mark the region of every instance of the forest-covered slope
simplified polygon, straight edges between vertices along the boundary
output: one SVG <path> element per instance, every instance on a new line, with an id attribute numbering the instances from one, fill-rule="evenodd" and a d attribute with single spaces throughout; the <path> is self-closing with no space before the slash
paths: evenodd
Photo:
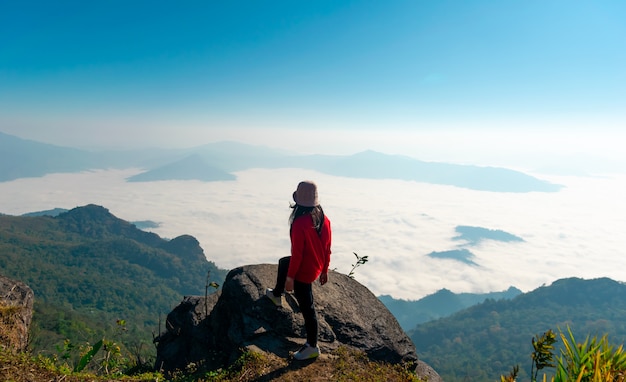
<path id="1" fill-rule="evenodd" d="M 66 338 L 80 342 L 91 341 L 115 329 L 117 320 L 124 320 L 127 326 L 125 335 L 134 344 L 151 342 L 153 333 L 158 333 L 166 315 L 186 295 L 205 295 L 208 276 L 220 284 L 226 273 L 207 260 L 196 239 L 186 234 L 168 241 L 153 233 L 141 231 L 135 225 L 114 216 L 105 208 L 90 204 L 55 216 L 0 216 L 0 269 L 3 275 L 26 283 L 33 289 L 35 296 L 34 322 L 31 334 L 33 351 L 52 350 Z M 209 294 L 216 289 L 210 288 Z"/>
<path id="2" fill-rule="evenodd" d="M 520 380 L 529 380 L 532 346 L 531 341 L 534 336 L 540 335 L 550 329 L 567 333 L 567 327 L 571 328 L 576 339 L 581 343 L 588 336 L 599 338 L 606 334 L 611 344 L 623 344 L 626 338 L 626 285 L 606 278 L 588 280 L 569 278 L 556 281 L 552 284 L 518 296 L 510 300 L 489 300 L 447 317 L 419 325 L 409 334 L 416 346 L 418 356 L 433 367 L 446 382 L 470 380 L 475 381 L 500 381 L 500 375 L 508 374 L 513 366 L 520 365 Z"/>

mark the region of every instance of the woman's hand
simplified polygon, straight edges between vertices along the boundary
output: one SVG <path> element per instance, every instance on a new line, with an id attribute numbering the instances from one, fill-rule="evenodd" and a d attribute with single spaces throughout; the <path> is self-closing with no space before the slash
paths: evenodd
<path id="1" fill-rule="evenodd" d="M 294 288 L 294 279 L 290 277 L 287 277 L 285 283 L 285 291 L 290 293 L 293 292 Z"/>
<path id="2" fill-rule="evenodd" d="M 327 283 L 328 279 L 328 274 L 326 273 L 322 273 L 319 277 L 319 278 L 320 285 L 323 285 Z"/>

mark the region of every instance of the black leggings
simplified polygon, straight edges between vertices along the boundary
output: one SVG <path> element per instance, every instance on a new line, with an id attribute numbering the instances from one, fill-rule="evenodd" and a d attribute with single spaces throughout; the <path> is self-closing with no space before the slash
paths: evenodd
<path id="1" fill-rule="evenodd" d="M 312 346 L 317 346 L 318 328 L 318 321 L 315 309 L 311 283 L 305 283 L 294 280 L 294 294 L 304 318 L 308 344 Z M 276 285 L 274 289 L 274 296 L 280 296 L 284 291 L 285 283 L 289 266 L 290 257 L 284 257 L 279 260 L 279 262 Z"/>

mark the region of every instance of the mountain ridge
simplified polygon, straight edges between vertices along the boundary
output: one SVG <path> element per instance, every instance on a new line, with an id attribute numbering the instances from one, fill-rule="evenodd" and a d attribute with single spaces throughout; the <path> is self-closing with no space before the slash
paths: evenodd
<path id="1" fill-rule="evenodd" d="M 87 335 L 95 336 L 115 329 L 115 320 L 122 319 L 128 322 L 128 328 L 136 338 L 149 343 L 160 319 L 159 315 L 169 311 L 182 295 L 204 295 L 209 277 L 220 285 L 227 271 L 219 268 L 207 259 L 197 240 L 189 235 L 181 235 L 168 241 L 153 233 L 140 230 L 134 224 L 114 216 L 106 208 L 92 204 L 71 209 L 56 216 L 0 216 L 0 267 L 3 275 L 24 282 L 34 290 L 37 315 L 34 320 L 39 331 L 46 334 L 35 340 L 33 346 L 38 350 L 52 347 L 64 337 L 92 341 Z"/>
<path id="2" fill-rule="evenodd" d="M 441 289 L 434 293 L 417 300 L 410 301 L 408 300 L 396 299 L 388 295 L 377 296 L 392 313 L 396 318 L 403 329 L 408 332 L 413 329 L 419 324 L 445 317 L 469 307 L 483 302 L 488 299 L 498 300 L 503 299 L 511 299 L 522 293 L 522 291 L 512 286 L 506 290 L 498 292 L 478 293 L 455 293 L 445 288 Z"/>
<path id="3" fill-rule="evenodd" d="M 594 279 L 570 278 L 561 279 L 510 299 L 495 300 L 491 299 L 439 319 L 420 324 L 409 333 L 421 358 L 437 370 L 445 381 L 450 382 L 468 380 L 498 380 L 501 375 L 507 375 L 516 364 L 520 366 L 519 380 L 529 380 L 530 355 L 533 350 L 531 339 L 549 330 L 566 332 L 571 329 L 576 339 L 581 342 L 588 336 L 599 338 L 607 334 L 610 343 L 623 344 L 626 340 L 626 326 L 623 319 L 626 308 L 626 283 L 603 277 Z M 555 354 L 559 356 L 560 340 L 555 345 Z"/>
<path id="4" fill-rule="evenodd" d="M 128 182 L 144 182 L 166 180 L 188 180 L 213 181 L 236 180 L 235 176 L 229 173 L 209 164 L 198 154 L 192 154 L 189 156 L 174 162 L 166 164 L 127 178 Z"/>
<path id="5" fill-rule="evenodd" d="M 202 181 L 231 180 L 235 178 L 234 172 L 254 168 L 284 168 L 291 167 L 316 170 L 329 175 L 373 179 L 398 179 L 459 187 L 483 191 L 506 192 L 557 192 L 563 187 L 518 171 L 499 167 L 465 165 L 422 161 L 406 156 L 385 154 L 369 150 L 346 156 L 332 155 L 298 155 L 281 150 L 229 141 L 213 143 L 186 149 L 157 149 L 102 151 L 98 152 L 68 148 L 31 141 L 0 133 L 0 181 L 8 181 L 26 177 L 38 177 L 57 172 L 75 172 L 107 168 L 142 168 L 142 172 L 130 178 L 129 181 L 180 180 L 198 180 Z"/>

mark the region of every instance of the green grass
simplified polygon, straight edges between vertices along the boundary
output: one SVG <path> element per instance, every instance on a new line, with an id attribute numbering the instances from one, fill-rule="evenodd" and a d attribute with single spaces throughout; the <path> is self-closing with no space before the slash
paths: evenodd
<path id="1" fill-rule="evenodd" d="M 54 380 L 62 380 L 68 382 L 88 381 L 127 382 L 151 382 L 168 380 L 174 382 L 219 382 L 306 381 L 334 381 L 339 382 L 358 381 L 371 382 L 378 381 L 401 382 L 416 382 L 420 381 L 411 371 L 399 365 L 391 365 L 368 360 L 364 353 L 342 347 L 336 351 L 310 362 L 291 362 L 271 354 L 250 352 L 244 353 L 240 359 L 227 369 L 215 371 L 202 371 L 195 365 L 190 365 L 187 370 L 171 376 L 167 379 L 161 373 L 147 372 L 131 376 L 127 375 L 110 376 L 97 374 L 92 372 L 75 372 L 71 366 L 61 363 L 54 359 L 41 356 L 33 356 L 28 353 L 16 353 L 4 349 L 0 351 L 0 380 L 15 382 L 46 382 Z"/>

